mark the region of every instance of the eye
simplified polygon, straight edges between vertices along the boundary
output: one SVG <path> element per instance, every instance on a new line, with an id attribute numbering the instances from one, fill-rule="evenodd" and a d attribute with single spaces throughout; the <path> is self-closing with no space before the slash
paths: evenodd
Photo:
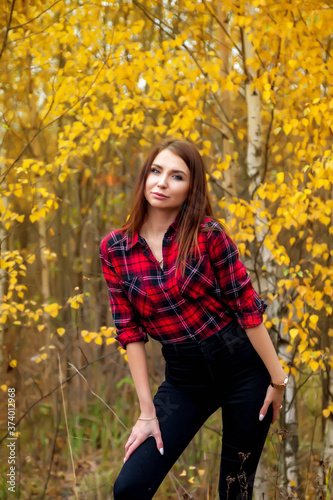
<path id="1" fill-rule="evenodd" d="M 159 170 L 154 167 L 152 167 L 151 170 L 152 173 L 160 173 Z"/>
<path id="2" fill-rule="evenodd" d="M 175 173 L 174 178 L 178 180 L 183 180 L 183 177 L 181 175 L 176 174 Z"/>

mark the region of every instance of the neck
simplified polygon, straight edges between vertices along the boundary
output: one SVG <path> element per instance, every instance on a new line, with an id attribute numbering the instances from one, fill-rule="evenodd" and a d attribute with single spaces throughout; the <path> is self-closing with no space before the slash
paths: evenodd
<path id="1" fill-rule="evenodd" d="M 148 216 L 140 231 L 142 235 L 146 234 L 152 238 L 156 237 L 163 236 L 176 217 L 179 212 L 179 209 L 168 211 L 164 209 L 159 209 L 154 207 L 148 206 Z"/>

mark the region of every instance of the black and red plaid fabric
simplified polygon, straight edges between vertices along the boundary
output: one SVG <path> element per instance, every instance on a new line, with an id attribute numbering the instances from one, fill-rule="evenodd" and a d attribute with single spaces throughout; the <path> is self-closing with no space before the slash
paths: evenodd
<path id="1" fill-rule="evenodd" d="M 240 261 L 238 251 L 231 238 L 224 232 L 219 231 L 216 222 L 209 217 L 204 218 L 201 225 L 210 228 L 209 232 L 199 232 L 198 241 L 202 257 L 188 258 L 184 277 L 174 271 L 177 253 L 176 234 L 179 219 L 178 215 L 166 232 L 163 239 L 163 271 L 143 237 L 137 233 L 132 236 L 127 236 L 119 229 L 112 232 L 101 241 L 100 252 L 102 270 L 108 286 L 112 314 L 117 332 L 117 339 L 123 348 L 129 343 L 141 340 L 148 341 L 147 334 L 164 344 L 192 340 L 198 341 L 215 333 L 235 318 L 243 328 L 252 328 L 263 322 L 262 314 L 267 306 L 254 289 L 244 266 Z"/>

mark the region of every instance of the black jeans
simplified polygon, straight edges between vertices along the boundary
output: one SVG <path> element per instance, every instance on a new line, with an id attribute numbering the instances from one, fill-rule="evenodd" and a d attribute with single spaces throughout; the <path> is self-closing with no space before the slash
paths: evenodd
<path id="1" fill-rule="evenodd" d="M 269 374 L 261 359 L 252 346 L 245 332 L 235 321 L 219 332 L 197 343 L 185 344 L 170 344 L 162 346 L 162 352 L 166 362 L 166 379 L 159 388 L 154 398 L 154 402 L 161 430 L 165 454 L 161 456 L 157 449 L 155 439 L 150 437 L 135 450 L 123 467 L 114 485 L 114 500 L 148 500 L 152 498 L 167 473 L 208 417 L 220 407 L 222 408 L 223 433 L 219 486 L 220 499 L 239 500 L 251 499 L 256 469 L 272 418 L 272 410 L 271 406 L 263 421 L 259 422 L 259 411 L 263 403 L 270 380 Z M 234 481 L 226 480 L 231 477 Z"/>

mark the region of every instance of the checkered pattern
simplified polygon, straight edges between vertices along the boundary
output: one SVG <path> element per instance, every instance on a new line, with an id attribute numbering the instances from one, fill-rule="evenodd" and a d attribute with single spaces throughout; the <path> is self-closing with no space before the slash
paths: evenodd
<path id="1" fill-rule="evenodd" d="M 218 230 L 216 222 L 206 216 L 201 225 L 209 228 L 209 232 L 199 232 L 198 241 L 202 257 L 191 257 L 187 260 L 184 278 L 175 270 L 175 263 L 177 254 L 176 233 L 179 220 L 178 215 L 166 232 L 163 239 L 163 271 L 160 267 L 145 240 L 137 233 L 132 236 L 127 236 L 119 229 L 112 232 L 103 239 L 100 248 L 102 270 L 108 286 L 112 314 L 117 331 L 117 339 L 123 348 L 129 343 L 141 340 L 148 341 L 147 334 L 164 344 L 197 340 L 210 336 L 222 328 L 235 318 L 243 328 L 252 328 L 262 323 L 262 314 L 267 306 L 254 289 L 244 266 L 239 260 L 238 250 L 229 236 Z"/>

